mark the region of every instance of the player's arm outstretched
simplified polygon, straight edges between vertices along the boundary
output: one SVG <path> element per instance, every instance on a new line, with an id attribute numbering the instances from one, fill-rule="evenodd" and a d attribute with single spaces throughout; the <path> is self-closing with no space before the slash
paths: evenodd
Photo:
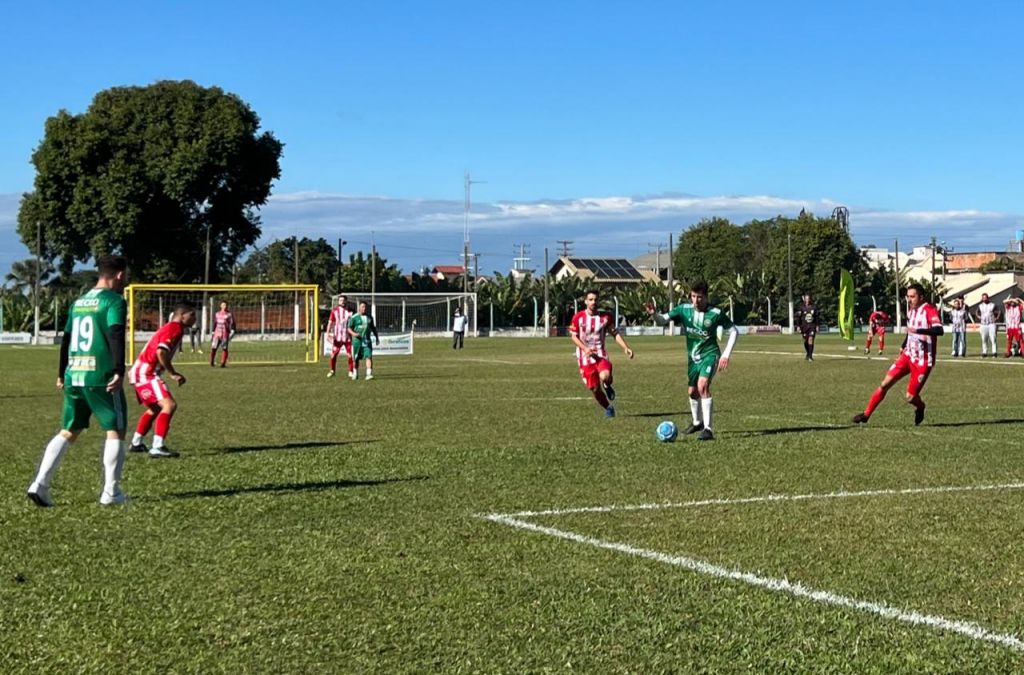
<path id="1" fill-rule="evenodd" d="M 735 325 L 731 325 L 726 331 L 728 336 L 725 347 L 719 360 L 719 370 L 723 371 L 727 369 L 730 361 L 731 353 L 735 345 L 739 332 Z"/>
<path id="2" fill-rule="evenodd" d="M 652 304 L 645 305 L 645 310 L 652 318 L 655 324 L 661 326 L 665 326 L 669 324 L 669 315 L 657 312 L 655 306 Z"/>
<path id="3" fill-rule="evenodd" d="M 378 347 L 380 344 L 380 340 L 378 332 L 375 323 L 371 316 L 369 320 L 367 334 L 372 333 L 375 339 L 375 343 Z"/>
<path id="4" fill-rule="evenodd" d="M 626 356 L 631 360 L 634 356 L 634 352 L 630 347 L 620 332 L 612 326 L 608 331 L 614 338 L 616 342 L 623 350 Z"/>

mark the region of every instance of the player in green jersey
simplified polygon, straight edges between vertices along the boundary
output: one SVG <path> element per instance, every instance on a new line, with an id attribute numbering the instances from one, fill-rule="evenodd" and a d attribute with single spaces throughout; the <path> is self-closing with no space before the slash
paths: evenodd
<path id="1" fill-rule="evenodd" d="M 377 346 L 381 343 L 373 317 L 368 312 L 368 305 L 366 301 L 360 301 L 358 308 L 358 313 L 350 318 L 348 324 L 348 330 L 352 338 L 352 349 L 353 369 L 350 377 L 354 380 L 358 379 L 358 367 L 361 360 L 366 360 L 365 375 L 365 380 L 373 380 L 372 365 L 372 346 L 369 339 L 371 334 L 375 339 Z"/>
<path id="2" fill-rule="evenodd" d="M 728 316 L 718 308 L 708 305 L 708 284 L 703 281 L 697 281 L 691 286 L 690 303 L 680 304 L 665 314 L 657 313 L 653 305 L 648 305 L 647 310 L 657 325 L 666 325 L 671 321 L 679 322 L 686 337 L 688 370 L 688 389 L 692 424 L 683 431 L 687 434 L 699 432 L 698 440 L 713 440 L 711 381 L 718 370 L 726 371 L 738 331 Z M 724 329 L 728 335 L 725 351 L 720 349 L 717 336 L 718 327 Z"/>
<path id="3" fill-rule="evenodd" d="M 125 345 L 126 303 L 121 293 L 126 281 L 127 260 L 119 256 L 102 256 L 97 261 L 99 276 L 96 286 L 73 303 L 63 335 L 56 387 L 63 390 L 63 415 L 61 431 L 50 441 L 45 450 L 35 479 L 28 488 L 28 497 L 39 506 L 54 506 L 48 490 L 65 451 L 89 425 L 90 416 L 95 416 L 106 435 L 103 451 L 104 485 L 99 502 L 104 505 L 119 504 L 127 501 L 119 485 L 125 456 L 123 440 L 126 424 L 127 407 L 122 387 L 125 369 Z"/>

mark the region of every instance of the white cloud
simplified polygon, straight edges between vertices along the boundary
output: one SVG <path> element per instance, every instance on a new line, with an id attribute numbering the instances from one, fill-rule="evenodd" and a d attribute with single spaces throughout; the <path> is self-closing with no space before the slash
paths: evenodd
<path id="1" fill-rule="evenodd" d="M 620 255 L 631 257 L 647 252 L 651 244 L 667 243 L 669 233 L 677 237 L 685 228 L 705 217 L 722 216 L 739 223 L 780 214 L 795 215 L 802 209 L 827 217 L 839 202 L 831 198 L 795 199 L 765 195 L 701 196 L 679 193 L 641 196 L 605 196 L 511 202 L 473 202 L 470 223 L 471 240 L 483 270 L 506 269 L 511 265 L 513 246 L 523 243 L 532 245 L 533 265 L 538 267 L 547 246 L 555 256 L 556 240 L 571 240 L 574 253 L 582 255 Z M 306 191 L 273 195 L 262 211 L 263 242 L 292 235 L 349 241 L 346 251 L 368 250 L 371 237 L 386 258 L 408 271 L 423 265 L 458 262 L 462 247 L 464 219 L 462 200 L 403 199 Z M 898 237 L 904 250 L 927 242 L 932 235 L 958 250 L 1002 250 L 1024 221 L 1020 215 L 969 209 L 942 211 L 890 211 L 849 204 L 851 231 L 857 243 L 889 246 Z M 14 233 L 19 194 L 0 195 L 0 268 L 6 270 L 11 262 L 31 255 Z"/>

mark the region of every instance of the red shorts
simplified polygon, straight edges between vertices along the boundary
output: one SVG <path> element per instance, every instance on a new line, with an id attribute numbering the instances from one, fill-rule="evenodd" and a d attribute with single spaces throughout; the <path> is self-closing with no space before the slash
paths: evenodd
<path id="1" fill-rule="evenodd" d="M 134 385 L 137 398 L 139 403 L 146 406 L 157 405 L 162 400 L 166 398 L 173 398 L 165 383 L 161 378 L 157 377 L 144 384 L 138 384 Z"/>
<path id="2" fill-rule="evenodd" d="M 1006 333 L 1008 341 L 1017 340 L 1021 340 L 1022 336 L 1022 328 L 1007 328 Z"/>
<path id="3" fill-rule="evenodd" d="M 870 331 L 870 335 L 875 336 L 885 336 L 885 326 L 875 326 L 877 327 L 872 327 Z"/>
<path id="4" fill-rule="evenodd" d="M 597 389 L 600 383 L 599 373 L 606 370 L 611 375 L 612 367 L 611 362 L 605 358 L 600 358 L 584 366 L 580 367 L 580 373 L 584 384 L 591 390 Z"/>
<path id="5" fill-rule="evenodd" d="M 343 342 L 337 340 L 333 340 L 332 345 L 331 356 L 334 357 L 338 355 L 343 348 L 345 352 L 348 356 L 351 356 L 352 345 L 351 341 Z"/>
<path id="6" fill-rule="evenodd" d="M 909 374 L 911 376 L 907 386 L 907 394 L 911 396 L 915 396 L 919 395 L 930 374 L 932 367 L 913 363 L 910 358 L 906 353 L 901 353 L 899 357 L 893 362 L 888 371 L 888 375 L 894 379 L 897 380 Z"/>

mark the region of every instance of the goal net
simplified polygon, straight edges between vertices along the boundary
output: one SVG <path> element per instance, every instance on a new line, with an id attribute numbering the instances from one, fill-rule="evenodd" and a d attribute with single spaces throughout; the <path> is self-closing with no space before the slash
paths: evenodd
<path id="1" fill-rule="evenodd" d="M 451 335 L 454 310 L 458 307 L 469 320 L 466 330 L 467 335 L 475 335 L 477 328 L 476 293 L 377 293 L 373 295 L 366 293 L 347 293 L 347 297 L 353 310 L 357 310 L 359 302 L 366 301 L 379 331 L 383 334 L 404 333 L 415 331 L 417 337 Z"/>
<path id="2" fill-rule="evenodd" d="M 128 358 L 132 362 L 156 330 L 170 319 L 176 306 L 184 301 L 197 307 L 197 321 L 190 334 L 187 329 L 180 349 L 175 356 L 175 363 L 209 363 L 209 349 L 214 326 L 214 317 L 223 302 L 235 318 L 236 332 L 230 343 L 230 359 L 232 363 L 262 363 L 317 362 L 319 355 L 320 316 L 317 310 L 319 289 L 316 285 L 184 285 L 134 284 L 126 287 L 125 294 L 128 305 Z"/>

